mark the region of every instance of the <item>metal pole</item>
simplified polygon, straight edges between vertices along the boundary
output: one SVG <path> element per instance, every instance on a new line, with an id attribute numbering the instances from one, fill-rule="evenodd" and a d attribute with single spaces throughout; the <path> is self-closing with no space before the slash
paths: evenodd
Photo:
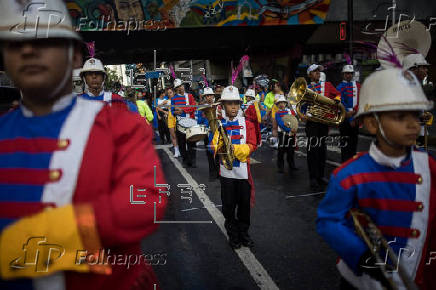
<path id="1" fill-rule="evenodd" d="M 350 57 L 353 63 L 353 24 L 354 20 L 353 7 L 353 0 L 348 0 L 348 6 L 347 4 L 348 14 L 348 21 L 349 47 L 349 51 Z"/>
<path id="2" fill-rule="evenodd" d="M 393 0 L 392 3 L 392 26 L 395 25 L 396 19 L 396 0 Z"/>

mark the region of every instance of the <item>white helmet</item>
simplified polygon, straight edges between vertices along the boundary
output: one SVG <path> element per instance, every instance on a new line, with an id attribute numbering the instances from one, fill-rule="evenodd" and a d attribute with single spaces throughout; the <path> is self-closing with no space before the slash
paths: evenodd
<path id="1" fill-rule="evenodd" d="M 80 81 L 81 79 L 81 70 L 83 69 L 74 69 L 73 72 L 72 77 L 73 75 L 73 81 Z"/>
<path id="2" fill-rule="evenodd" d="M 182 84 L 182 80 L 179 79 L 175 79 L 174 82 L 174 88 L 176 88 L 182 85 L 183 83 Z"/>
<path id="3" fill-rule="evenodd" d="M 100 72 L 105 74 L 106 76 L 106 71 L 102 63 L 99 59 L 93 58 L 89 58 L 85 63 L 80 74 L 82 78 L 85 72 Z"/>
<path id="4" fill-rule="evenodd" d="M 418 53 L 419 54 L 410 54 L 405 57 L 403 61 L 403 68 L 405 69 L 409 69 L 416 66 L 428 66 L 430 65 L 422 54 Z"/>
<path id="5" fill-rule="evenodd" d="M 255 97 L 255 91 L 252 89 L 247 89 L 246 93 L 245 91 L 245 96 L 248 97 L 250 97 L 254 99 Z"/>
<path id="6" fill-rule="evenodd" d="M 72 77 L 73 83 L 73 92 L 78 95 L 79 95 L 83 94 L 84 90 L 83 85 L 83 81 L 81 77 L 80 76 L 81 69 L 76 69 L 74 70 L 73 71 L 73 79 Z"/>
<path id="7" fill-rule="evenodd" d="M 396 68 L 391 68 L 385 70 L 377 71 L 371 74 L 364 82 L 361 88 L 359 103 L 359 108 L 356 117 L 375 112 L 392 111 L 422 111 L 432 109 L 433 102 L 428 101 L 419 82 L 413 73 Z"/>
<path id="8" fill-rule="evenodd" d="M 275 102 L 275 104 L 278 104 L 280 102 L 286 102 L 287 104 L 287 101 L 284 95 L 280 94 L 278 95 L 276 95 Z"/>
<path id="9" fill-rule="evenodd" d="M 353 73 L 354 72 L 354 68 L 353 65 L 352 65 L 346 64 L 348 65 L 344 65 L 342 71 L 342 73 L 349 72 Z"/>
<path id="10" fill-rule="evenodd" d="M 205 87 L 207 88 L 204 88 L 203 95 L 214 95 L 213 89 L 209 87 Z"/>
<path id="11" fill-rule="evenodd" d="M 321 65 L 315 64 L 313 64 L 309 66 L 307 70 L 307 75 L 311 74 L 309 73 L 313 71 L 314 71 L 318 69 L 319 71 L 323 71 L 324 69 L 325 68 Z"/>
<path id="12" fill-rule="evenodd" d="M 63 0 L 28 0 L 24 1 L 10 0 L 2 0 L 0 3 L 0 40 L 21 41 L 25 40 L 49 38 L 53 38 L 72 39 L 80 41 L 81 37 L 74 31 L 69 13 Z"/>
<path id="13" fill-rule="evenodd" d="M 238 88 L 233 86 L 227 86 L 229 87 L 225 87 L 221 95 L 221 98 L 219 99 L 220 103 L 222 101 L 241 101 L 241 99 L 239 93 Z"/>

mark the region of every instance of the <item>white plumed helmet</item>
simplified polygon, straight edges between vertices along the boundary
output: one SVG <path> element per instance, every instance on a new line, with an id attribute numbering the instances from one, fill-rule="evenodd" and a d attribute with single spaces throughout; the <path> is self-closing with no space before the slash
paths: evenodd
<path id="1" fill-rule="evenodd" d="M 22 1 L 14 0 L 2 0 L 0 3 L 0 40 L 15 41 L 20 41 L 36 39 L 53 38 L 72 39 L 81 41 L 81 37 L 74 30 L 70 16 L 64 2 L 60 0 L 26 0 Z"/>
<path id="2" fill-rule="evenodd" d="M 183 85 L 182 80 L 178 79 L 175 79 L 173 84 L 174 86 L 174 88 L 176 88 L 182 85 L 182 83 Z"/>
<path id="3" fill-rule="evenodd" d="M 105 70 L 102 62 L 98 59 L 94 58 L 89 58 L 85 63 L 81 71 L 81 75 L 83 78 L 84 73 L 89 72 L 100 72 L 105 74 L 106 76 L 106 72 Z"/>
<path id="4" fill-rule="evenodd" d="M 72 78 L 73 76 L 73 81 L 80 81 L 81 79 L 81 70 L 83 69 L 74 69 L 73 71 Z"/>
<path id="5" fill-rule="evenodd" d="M 246 97 L 250 97 L 254 99 L 255 97 L 255 91 L 252 89 L 247 89 L 246 93 L 245 94 Z"/>
<path id="6" fill-rule="evenodd" d="M 413 73 L 397 68 L 391 68 L 386 70 L 376 71 L 367 77 L 362 86 L 359 99 L 359 108 L 356 117 L 375 112 L 392 111 L 422 111 L 431 109 L 434 102 L 428 101 L 419 82 Z"/>
<path id="7" fill-rule="evenodd" d="M 221 97 L 219 100 L 220 102 L 223 101 L 241 101 L 241 99 L 239 93 L 238 88 L 233 86 L 227 86 L 229 87 L 225 87 L 222 92 Z"/>
<path id="8" fill-rule="evenodd" d="M 405 69 L 409 69 L 416 66 L 429 66 L 430 64 L 428 63 L 423 55 L 418 53 L 419 54 L 410 54 L 405 57 L 403 61 L 403 68 Z"/>

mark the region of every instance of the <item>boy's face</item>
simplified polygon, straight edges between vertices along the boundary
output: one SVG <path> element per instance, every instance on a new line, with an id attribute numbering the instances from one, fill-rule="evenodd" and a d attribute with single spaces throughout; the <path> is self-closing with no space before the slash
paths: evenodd
<path id="1" fill-rule="evenodd" d="M 230 118 L 233 118 L 237 116 L 239 109 L 240 105 L 240 101 L 224 101 L 223 103 L 226 115 L 227 116 Z"/>
<path id="2" fill-rule="evenodd" d="M 279 102 L 277 105 L 280 110 L 281 110 L 285 109 L 286 105 L 286 103 L 284 102 Z"/>
<path id="3" fill-rule="evenodd" d="M 378 113 L 381 124 L 387 139 L 397 145 L 406 147 L 414 145 L 419 134 L 420 130 L 420 117 L 421 113 L 417 111 L 394 111 L 390 112 Z M 376 119 L 372 115 L 365 118 L 364 121 L 365 126 L 371 134 L 376 134 L 379 141 L 382 138 L 379 131 Z"/>
<path id="4" fill-rule="evenodd" d="M 349 82 L 351 81 L 353 77 L 353 73 L 351 72 L 347 72 L 343 73 L 344 76 L 344 80 L 348 82 Z"/>
<path id="5" fill-rule="evenodd" d="M 64 40 L 52 39 L 44 39 L 42 40 L 36 40 L 20 42 L 5 42 L 3 48 L 3 58 L 6 72 L 18 88 L 24 92 L 39 92 L 46 91 L 45 95 L 49 98 L 50 94 L 62 81 L 68 68 L 68 42 Z M 73 66 L 79 65 L 76 51 L 73 60 Z M 72 87 L 72 77 L 69 82 Z"/>
<path id="6" fill-rule="evenodd" d="M 208 104 L 212 104 L 214 102 L 215 96 L 213 95 L 205 95 L 205 99 Z"/>
<path id="7" fill-rule="evenodd" d="M 85 74 L 84 72 L 85 81 L 89 88 L 96 90 L 98 90 L 102 88 L 102 85 L 104 81 L 104 74 L 100 72 L 86 72 Z"/>
<path id="8" fill-rule="evenodd" d="M 311 72 L 310 71 L 309 78 L 312 80 L 310 81 L 318 82 L 320 78 L 320 71 L 321 70 L 317 69 L 315 70 Z"/>

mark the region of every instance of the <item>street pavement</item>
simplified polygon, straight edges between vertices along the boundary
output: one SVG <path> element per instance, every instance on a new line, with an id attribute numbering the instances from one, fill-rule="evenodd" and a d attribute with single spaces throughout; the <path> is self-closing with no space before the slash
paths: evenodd
<path id="1" fill-rule="evenodd" d="M 164 221 L 155 233 L 143 240 L 142 247 L 145 254 L 158 254 L 167 258 L 153 267 L 163 289 L 339 289 L 339 276 L 335 267 L 337 256 L 327 245 L 316 232 L 316 209 L 324 194 L 310 191 L 309 184 L 305 148 L 299 148 L 296 154 L 296 164 L 299 170 L 290 174 L 285 166 L 285 174 L 277 174 L 276 159 L 277 151 L 264 143 L 252 156 L 251 168 L 256 190 L 256 203 L 252 211 L 250 233 L 256 245 L 252 250 L 245 248 L 233 251 L 227 243 L 221 211 L 220 188 L 219 180 L 208 182 L 208 165 L 204 146 L 197 147 L 197 168 L 181 168 L 181 160 L 173 157 L 172 148 L 167 145 L 156 147 L 167 182 L 170 186 L 169 202 Z M 326 177 L 336 167 L 334 162 L 339 162 L 340 154 L 335 148 L 329 146 L 328 159 L 332 161 L 326 167 Z M 186 191 L 187 183 L 192 185 L 192 204 Z M 205 184 L 204 192 L 200 187 Z M 300 128 L 299 133 L 305 132 Z"/>
<path id="2" fill-rule="evenodd" d="M 254 249 L 243 248 L 233 251 L 227 243 L 221 211 L 220 188 L 219 180 L 208 181 L 208 165 L 204 146 L 197 146 L 197 168 L 182 168 L 180 158 L 174 158 L 172 148 L 168 145 L 155 145 L 167 182 L 170 186 L 170 194 L 168 206 L 165 216 L 156 232 L 142 241 L 143 253 L 166 257 L 154 265 L 154 269 L 159 279 L 161 289 L 227 289 L 232 290 L 257 289 L 339 289 L 339 276 L 335 267 L 337 256 L 327 245 L 316 232 L 316 209 L 325 193 L 310 191 L 306 157 L 307 149 L 303 145 L 297 149 L 295 157 L 298 170 L 290 174 L 285 164 L 285 174 L 277 173 L 276 160 L 277 151 L 264 143 L 252 156 L 251 170 L 254 179 L 256 195 L 256 203 L 252 211 L 250 233 L 255 243 Z M 326 170 L 326 178 L 340 164 L 340 149 L 334 144 L 328 147 Z M 367 151 L 372 140 L 371 136 L 359 135 L 358 151 Z M 304 138 L 304 125 L 299 127 L 298 136 Z M 329 134 L 335 137 L 339 131 L 332 129 Z"/>

